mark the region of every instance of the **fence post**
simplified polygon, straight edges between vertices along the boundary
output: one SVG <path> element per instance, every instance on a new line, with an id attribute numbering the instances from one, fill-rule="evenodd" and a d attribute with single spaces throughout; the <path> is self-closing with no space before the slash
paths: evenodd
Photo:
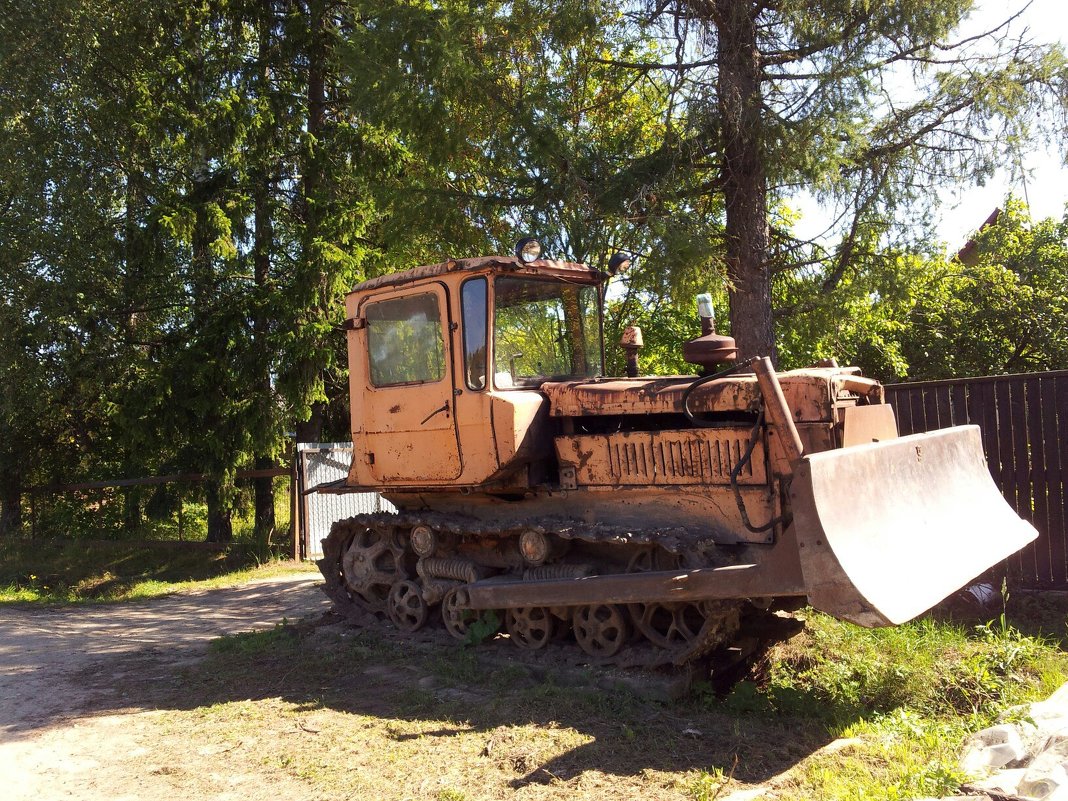
<path id="1" fill-rule="evenodd" d="M 300 523 L 299 508 L 300 489 L 298 461 L 300 457 L 300 453 L 295 442 L 294 447 L 294 453 L 290 478 L 289 492 L 291 523 L 292 547 L 293 560 L 299 562 L 302 558 L 302 532 Z"/>

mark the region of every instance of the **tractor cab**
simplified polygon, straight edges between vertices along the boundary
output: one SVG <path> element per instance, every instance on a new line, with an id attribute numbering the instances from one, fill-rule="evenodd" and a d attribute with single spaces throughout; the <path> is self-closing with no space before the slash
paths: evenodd
<path id="1" fill-rule="evenodd" d="M 601 287 L 609 276 L 580 264 L 537 258 L 496 256 L 448 261 L 371 279 L 356 286 L 346 300 L 354 459 L 348 484 L 372 488 L 469 487 L 492 481 L 528 486 L 530 467 L 546 457 L 552 439 L 544 434 L 547 400 L 538 390 L 544 382 L 593 378 L 603 374 Z"/>

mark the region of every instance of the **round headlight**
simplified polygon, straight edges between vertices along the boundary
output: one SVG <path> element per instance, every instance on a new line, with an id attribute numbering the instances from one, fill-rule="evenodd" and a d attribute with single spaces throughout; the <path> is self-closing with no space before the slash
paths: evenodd
<path id="1" fill-rule="evenodd" d="M 515 249 L 515 254 L 518 259 L 525 263 L 530 263 L 540 258 L 542 252 L 542 248 L 539 242 L 533 238 L 524 238 L 517 243 Z"/>
<path id="2" fill-rule="evenodd" d="M 634 259 L 632 254 L 624 252 L 616 252 L 610 259 L 607 266 L 609 274 L 614 276 L 629 269 Z"/>

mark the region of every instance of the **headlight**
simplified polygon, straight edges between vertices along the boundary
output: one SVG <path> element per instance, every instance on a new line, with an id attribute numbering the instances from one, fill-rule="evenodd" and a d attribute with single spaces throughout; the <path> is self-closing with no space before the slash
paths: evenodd
<path id="1" fill-rule="evenodd" d="M 518 259 L 525 263 L 530 263 L 540 258 L 542 252 L 542 248 L 539 242 L 533 238 L 524 238 L 517 243 L 515 249 L 515 254 Z"/>
<path id="2" fill-rule="evenodd" d="M 632 254 L 624 252 L 616 252 L 610 259 L 607 266 L 608 273 L 614 276 L 629 269 L 635 258 Z"/>

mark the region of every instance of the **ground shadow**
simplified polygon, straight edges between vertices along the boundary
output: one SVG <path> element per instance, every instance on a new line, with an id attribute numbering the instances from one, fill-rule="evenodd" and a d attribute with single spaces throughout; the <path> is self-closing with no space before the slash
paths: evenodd
<path id="1" fill-rule="evenodd" d="M 1064 650 L 1068 642 L 1068 593 L 1043 591 L 1002 591 L 988 583 L 976 595 L 967 590 L 958 591 L 935 607 L 929 614 L 936 620 L 953 623 L 968 628 L 977 626 L 1010 627 L 1027 636 L 1039 638 L 1057 645 Z"/>
<path id="2" fill-rule="evenodd" d="M 220 639 L 203 659 L 191 664 L 182 648 L 172 652 L 156 647 L 133 653 L 101 656 L 72 679 L 91 694 L 84 710 L 68 709 L 66 714 L 107 714 L 130 708 L 191 710 L 228 702 L 278 698 L 309 710 L 324 709 L 388 719 L 431 722 L 418 736 L 424 738 L 448 738 L 474 730 L 485 734 L 487 756 L 509 727 L 527 725 L 575 729 L 587 741 L 544 763 L 505 753 L 516 776 L 511 786 L 567 780 L 590 770 L 630 777 L 646 771 L 678 772 L 719 769 L 744 783 L 758 783 L 780 774 L 830 741 L 828 719 L 852 713 L 829 708 L 813 716 L 784 716 L 769 708 L 736 709 L 713 696 L 710 686 L 701 684 L 680 698 L 678 675 L 582 666 L 573 647 L 561 646 L 530 660 L 504 639 L 464 649 L 441 630 L 422 632 L 414 639 L 403 639 L 386 623 L 356 630 L 326 616 L 321 620 Z M 33 721 L 33 728 L 54 722 L 55 715 Z M 821 702 L 810 698 L 813 711 Z M 398 742 L 413 735 L 399 733 Z"/>

